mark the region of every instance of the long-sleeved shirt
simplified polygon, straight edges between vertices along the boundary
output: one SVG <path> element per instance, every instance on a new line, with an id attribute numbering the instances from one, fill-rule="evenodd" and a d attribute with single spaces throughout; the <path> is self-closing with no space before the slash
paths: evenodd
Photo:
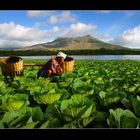
<path id="1" fill-rule="evenodd" d="M 38 71 L 37 76 L 40 77 L 48 77 L 47 73 L 46 72 L 49 68 L 52 72 L 52 75 L 57 75 L 57 69 L 56 71 L 57 67 L 61 66 L 59 64 L 55 58 L 51 58 L 47 63 L 45 63 L 43 67 Z"/>

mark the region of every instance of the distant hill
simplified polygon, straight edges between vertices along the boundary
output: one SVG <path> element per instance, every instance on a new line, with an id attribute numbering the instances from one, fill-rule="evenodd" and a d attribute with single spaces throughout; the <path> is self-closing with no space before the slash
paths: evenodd
<path id="1" fill-rule="evenodd" d="M 28 50 L 38 51 L 41 50 L 39 51 L 52 50 L 97 50 L 101 49 L 112 50 L 120 50 L 129 49 L 127 48 L 119 45 L 115 45 L 113 44 L 107 43 L 96 38 L 92 36 L 88 35 L 87 36 L 71 38 L 58 38 L 55 40 L 54 41 L 40 44 L 32 45 L 34 46 L 27 47 L 20 49 L 17 50 L 29 51 Z"/>

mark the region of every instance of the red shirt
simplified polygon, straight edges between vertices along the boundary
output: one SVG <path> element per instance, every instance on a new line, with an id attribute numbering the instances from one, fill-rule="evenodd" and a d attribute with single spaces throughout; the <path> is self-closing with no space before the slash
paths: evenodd
<path id="1" fill-rule="evenodd" d="M 55 58 L 51 58 L 50 60 L 51 64 L 50 68 L 55 75 L 57 72 L 56 70 L 58 66 L 59 67 L 60 66 L 56 59 Z"/>
<path id="2" fill-rule="evenodd" d="M 52 75 L 50 76 L 58 75 L 61 73 L 58 73 L 57 69 L 60 65 L 59 64 L 55 58 L 54 56 L 53 58 L 52 58 L 39 70 L 37 74 L 38 77 L 48 77 L 47 73 L 45 72 L 49 69 L 52 70 Z"/>

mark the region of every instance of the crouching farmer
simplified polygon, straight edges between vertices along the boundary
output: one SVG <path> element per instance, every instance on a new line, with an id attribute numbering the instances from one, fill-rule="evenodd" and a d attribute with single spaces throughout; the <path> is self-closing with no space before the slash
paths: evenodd
<path id="1" fill-rule="evenodd" d="M 47 61 L 49 62 L 45 63 L 43 67 L 38 71 L 37 75 L 38 79 L 40 77 L 47 77 L 45 78 L 49 77 L 61 75 L 63 72 L 63 67 L 64 61 L 67 55 L 62 52 L 60 52 L 54 57 L 53 57 L 49 60 Z"/>

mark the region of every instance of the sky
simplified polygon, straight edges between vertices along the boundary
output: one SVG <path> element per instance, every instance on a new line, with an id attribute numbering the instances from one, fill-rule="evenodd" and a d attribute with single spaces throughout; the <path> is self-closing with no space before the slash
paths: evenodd
<path id="1" fill-rule="evenodd" d="M 40 43 L 46 43 L 54 40 L 59 37 L 77 37 L 81 36 L 90 35 L 95 37 L 103 41 L 110 43 L 124 46 L 130 48 L 135 48 L 140 49 L 140 10 L 45 10 L 47 11 L 42 10 L 38 11 L 39 10 L 0 10 L 0 48 L 14 48 L 25 47 Z"/>

